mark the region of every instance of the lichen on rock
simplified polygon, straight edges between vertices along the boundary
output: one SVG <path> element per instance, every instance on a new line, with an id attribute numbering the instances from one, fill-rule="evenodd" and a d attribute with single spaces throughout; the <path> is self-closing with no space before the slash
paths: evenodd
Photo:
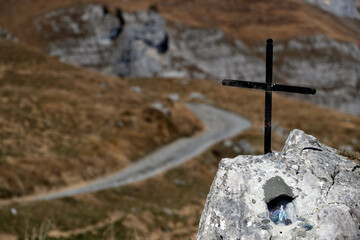
<path id="1" fill-rule="evenodd" d="M 355 162 L 337 154 L 336 150 L 325 145 L 314 137 L 306 134 L 300 130 L 293 130 L 290 134 L 282 151 L 258 156 L 239 156 L 233 159 L 223 159 L 219 165 L 219 169 L 211 187 L 200 222 L 197 239 L 313 239 L 360 239 L 360 225 L 359 210 L 360 200 L 360 170 Z"/>

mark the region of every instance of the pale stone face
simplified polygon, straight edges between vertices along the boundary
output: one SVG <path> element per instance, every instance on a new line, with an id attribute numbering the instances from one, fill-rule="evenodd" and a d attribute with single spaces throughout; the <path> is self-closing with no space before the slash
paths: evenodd
<path id="1" fill-rule="evenodd" d="M 294 130 L 290 134 L 281 153 L 275 153 L 258 156 L 239 156 L 233 159 L 223 159 L 219 165 L 219 169 L 212 185 L 200 222 L 197 239 L 270 239 L 295 239 L 299 238 L 312 239 L 360 239 L 360 214 L 358 210 L 360 203 L 360 169 L 356 167 L 356 163 L 336 154 L 336 150 L 321 143 L 315 138 L 299 130 Z M 269 219 L 269 206 L 266 202 L 276 201 L 280 199 L 279 205 L 273 204 Z M 275 209 L 280 219 L 276 225 L 272 219 Z M 273 196 L 268 192 L 269 181 L 271 185 Z M 285 196 L 285 200 L 278 197 Z M 275 188 L 278 182 L 278 189 Z"/>
<path id="2" fill-rule="evenodd" d="M 47 47 L 49 55 L 57 56 L 62 62 L 69 62 L 111 75 L 128 76 L 184 78 L 221 80 L 225 78 L 240 79 L 260 82 L 264 82 L 265 70 L 264 63 L 259 56 L 265 56 L 265 44 L 261 41 L 252 46 L 246 44 L 239 39 L 232 39 L 219 29 L 213 28 L 201 28 L 180 24 L 167 24 L 161 14 L 151 11 L 142 11 L 130 13 L 122 13 L 125 24 L 121 24 L 113 11 L 105 14 L 102 5 L 92 4 L 84 6 L 58 9 L 35 19 L 34 24 L 39 36 L 49 43 Z M 307 95 L 303 97 L 318 104 L 327 106 L 356 115 L 360 115 L 360 97 L 359 93 L 360 75 L 360 48 L 356 43 L 343 42 L 321 35 L 297 36 L 285 42 L 280 41 L 274 42 L 274 70 L 288 85 L 316 86 L 317 93 L 309 99 Z M 353 9 L 360 16 L 356 9 L 351 2 L 356 0 L 331 0 L 330 4 L 320 4 L 345 13 L 340 16 L 349 16 L 349 10 Z M 303 0 L 315 3 L 320 3 L 326 0 Z M 301 94 L 292 97 L 302 98 Z"/>

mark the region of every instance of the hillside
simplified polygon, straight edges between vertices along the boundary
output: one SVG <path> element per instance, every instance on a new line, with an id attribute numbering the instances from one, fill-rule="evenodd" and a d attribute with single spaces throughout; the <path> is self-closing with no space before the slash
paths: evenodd
<path id="1" fill-rule="evenodd" d="M 202 127 L 183 106 L 181 102 L 194 101 L 206 103 L 239 113 L 252 121 L 252 128 L 230 140 L 235 143 L 245 139 L 254 147 L 256 154 L 263 154 L 263 130 L 264 94 L 260 91 L 223 87 L 216 83 L 203 80 L 188 80 L 153 78 L 142 78 L 122 79 L 102 76 L 92 72 L 60 63 L 54 59 L 24 45 L 1 41 L 2 51 L 8 53 L 6 58 L 1 58 L 2 74 L 2 106 L 2 160 L 0 169 L 2 178 L 2 199 L 48 191 L 52 189 L 80 183 L 118 169 L 159 146 L 181 135 L 191 135 Z M 189 239 L 196 231 L 206 195 L 221 158 L 235 156 L 240 153 L 236 148 L 220 143 L 182 166 L 146 181 L 119 188 L 57 200 L 37 202 L 27 202 L 20 199 L 16 202 L 2 201 L 0 236 L 11 237 L 47 234 L 65 239 L 96 239 L 116 236 L 120 239 L 165 239 Z M 294 128 L 299 128 L 315 136 L 328 145 L 337 148 L 350 144 L 354 150 L 359 151 L 360 118 L 275 94 L 273 98 L 273 150 L 281 150 L 287 133 Z M 161 101 L 171 110 L 174 117 L 170 117 L 149 108 L 150 102 Z M 173 105 L 166 98 L 171 93 L 178 93 L 181 103 Z M 142 90 L 141 94 L 132 91 L 130 86 L 139 86 Z M 189 95 L 203 96 L 195 99 Z M 125 124 L 119 127 L 118 120 Z"/>
<path id="2" fill-rule="evenodd" d="M 96 73 L 60 63 L 55 59 L 24 45 L 2 40 L 0 44 L 0 71 L 1 95 L 0 118 L 1 124 L 0 133 L 2 140 L 0 145 L 1 159 L 1 171 L 0 195 L 2 199 L 38 192 L 81 182 L 101 176 L 122 168 L 160 146 L 181 136 L 191 135 L 201 130 L 202 125 L 197 118 L 182 105 L 168 101 L 166 95 L 155 94 L 145 91 L 138 93 L 130 89 L 133 85 L 117 78 L 102 76 Z M 156 102 L 162 102 L 171 114 L 166 114 L 151 106 Z"/>
<path id="3" fill-rule="evenodd" d="M 198 223 L 205 201 L 206 196 L 217 169 L 219 161 L 222 157 L 232 157 L 238 154 L 233 148 L 227 147 L 224 143 L 220 143 L 202 155 L 175 169 L 159 175 L 149 180 L 123 187 L 102 191 L 97 193 L 51 201 L 15 203 L 3 206 L 0 216 L 3 220 L 0 226 L 1 232 L 19 236 L 24 236 L 31 233 L 31 228 L 35 227 L 39 230 L 33 230 L 36 234 L 40 232 L 39 228 L 51 228 L 49 235 L 54 237 L 64 237 L 61 239 L 110 239 L 112 235 L 119 239 L 188 239 L 197 232 Z M 288 99 L 275 94 L 273 119 L 275 127 L 273 137 L 273 149 L 280 150 L 285 140 L 278 130 L 281 125 L 287 131 L 295 127 L 300 128 L 317 136 L 323 141 L 334 147 L 359 139 L 360 133 L 356 126 L 360 123 L 360 118 L 342 114 L 329 109 L 320 108 L 310 104 Z M 249 141 L 256 149 L 257 154 L 262 154 L 262 138 L 263 94 L 257 91 L 223 88 L 215 84 L 204 81 L 191 81 L 184 85 L 180 80 L 160 79 L 131 79 L 149 92 L 177 92 L 186 99 L 187 94 L 195 89 L 199 91 L 207 98 L 206 103 L 216 102 L 220 106 L 242 114 L 250 118 L 254 124 L 250 130 L 231 140 L 235 143 L 243 139 Z M 334 121 L 328 121 L 322 116 L 326 113 Z M 12 209 L 16 209 L 17 215 L 11 214 Z M 26 221 L 30 222 L 26 229 Z M 355 150 L 359 150 L 358 143 Z"/>
<path id="4" fill-rule="evenodd" d="M 45 2 L 38 0 L 33 2 L 11 1 L 6 3 L 6 9 L 0 17 L 0 26 L 6 28 L 21 40 L 53 56 L 59 57 L 60 61 L 72 63 L 109 75 L 115 75 L 127 77 L 169 77 L 207 79 L 218 81 L 224 78 L 242 79 L 249 81 L 263 81 L 264 73 L 265 39 L 269 37 L 274 38 L 274 82 L 316 87 L 318 93 L 309 101 L 338 110 L 360 116 L 360 97 L 357 93 L 360 89 L 360 69 L 359 20 L 334 15 L 302 0 L 276 1 L 247 1 L 243 0 L 231 1 L 133 1 L 129 2 L 101 1 L 96 4 L 85 1 L 74 3 L 63 1 Z"/>
<path id="5" fill-rule="evenodd" d="M 274 1 L 260 0 L 133 0 L 129 1 L 107 0 L 96 1 L 90 0 L 11 0 L 3 1 L 0 10 L 0 29 L 4 28 L 19 38 L 19 44 L 0 38 L 0 239 L 70 239 L 191 239 L 197 231 L 205 200 L 221 159 L 250 153 L 241 148 L 242 142 L 254 149 L 250 154 L 263 155 L 264 95 L 263 91 L 225 87 L 216 81 L 226 77 L 264 81 L 264 42 L 267 37 L 274 37 L 274 77 L 276 82 L 306 85 L 317 88 L 317 96 L 306 96 L 306 101 L 287 96 L 273 93 L 272 131 L 272 150 L 280 151 L 289 132 L 296 127 L 314 136 L 325 144 L 334 148 L 354 151 L 339 151 L 344 155 L 359 162 L 360 142 L 360 117 L 353 114 L 360 110 L 360 68 L 360 33 L 358 20 L 342 18 L 308 4 L 301 0 Z M 177 139 L 198 134 L 207 129 L 186 106 L 190 102 L 203 103 L 241 115 L 250 120 L 252 125 L 250 129 L 209 149 L 204 153 L 175 168 L 144 181 L 103 191 L 48 201 L 29 201 L 29 196 L 35 196 L 83 185 L 94 179 L 100 178 L 122 169 L 159 148 Z M 149 53 L 133 72 L 124 77 L 107 69 L 114 63 L 103 57 L 118 53 L 121 37 L 111 41 L 98 41 L 98 32 L 111 29 L 118 7 L 122 9 L 128 27 L 141 25 L 135 19 L 158 19 L 162 36 L 168 33 L 170 37 L 170 52 L 162 53 L 146 46 L 146 41 L 134 44 L 141 47 L 132 53 Z M 102 11 L 105 3 L 112 14 L 105 16 L 110 25 L 102 25 L 95 21 L 83 28 L 76 20 L 85 13 Z M 143 77 L 136 75 L 140 71 L 152 70 L 159 62 L 167 67 Z M 314 104 L 310 101 L 341 109 L 351 109 L 352 115 Z"/>
<path id="6" fill-rule="evenodd" d="M 18 0 L 16 1 L 5 1 L 0 11 L 0 25 L 11 30 L 17 36 L 22 40 L 38 47 L 42 47 L 44 43 L 39 41 L 36 35 L 36 31 L 32 23 L 37 16 L 40 16 L 59 8 L 71 6 L 83 6 L 90 3 L 99 3 L 108 5 L 111 10 L 119 7 L 126 11 L 132 12 L 141 9 L 147 9 L 151 6 L 156 5 L 160 13 L 169 21 L 185 24 L 194 27 L 204 27 L 219 28 L 232 38 L 238 38 L 243 39 L 248 43 L 252 43 L 258 41 L 262 41 L 270 36 L 279 40 L 288 40 L 299 35 L 306 35 L 321 34 L 339 40 L 343 41 L 360 43 L 359 30 L 328 13 L 316 8 L 300 0 L 289 0 L 285 2 L 280 0 L 271 1 L 229 0 L 224 1 L 210 0 L 199 0 L 189 1 L 173 0 L 169 1 L 157 0 L 138 0 L 128 1 L 100 0 L 96 1 L 90 0 L 73 1 L 69 0 L 62 1 L 56 0 L 51 2 L 44 0 L 29 1 L 25 0 Z"/>

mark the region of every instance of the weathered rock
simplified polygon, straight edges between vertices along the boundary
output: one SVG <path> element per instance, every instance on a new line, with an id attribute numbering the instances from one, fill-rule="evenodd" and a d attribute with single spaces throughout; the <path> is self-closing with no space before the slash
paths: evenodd
<path id="1" fill-rule="evenodd" d="M 153 109 L 158 111 L 164 114 L 169 115 L 171 114 L 171 110 L 167 108 L 164 104 L 159 102 L 154 102 L 156 103 L 152 103 L 150 107 Z"/>
<path id="2" fill-rule="evenodd" d="M 243 42 L 239 39 L 234 40 L 228 37 L 221 30 L 214 28 L 195 28 L 180 24 L 176 24 L 169 27 L 169 34 L 171 37 L 171 54 L 170 63 L 175 70 L 188 69 L 191 65 L 191 71 L 188 71 L 188 77 L 193 78 L 221 79 L 226 78 L 246 79 L 253 81 L 263 81 L 265 70 L 263 62 L 253 55 L 250 48 Z"/>
<path id="3" fill-rule="evenodd" d="M 337 154 L 336 150 L 324 145 L 315 138 L 299 130 L 294 130 L 290 134 L 282 151 L 258 156 L 239 156 L 233 159 L 223 159 L 219 165 L 219 169 L 210 190 L 203 213 L 201 217 L 197 239 L 296 239 L 300 238 L 311 239 L 360 239 L 360 221 L 359 217 L 360 195 L 360 171 L 355 162 Z M 276 225 L 271 215 L 275 215 L 273 206 L 280 203 L 281 207 L 276 209 L 280 221 Z M 288 216 L 292 210 L 295 216 Z"/>
<path id="4" fill-rule="evenodd" d="M 196 92 L 192 92 L 188 97 L 189 100 L 198 100 L 202 101 L 206 100 L 206 98 L 202 93 Z"/>
<path id="5" fill-rule="evenodd" d="M 237 146 L 242 154 L 254 154 L 255 150 L 254 149 L 250 142 L 247 141 L 243 139 L 239 140 Z"/>
<path id="6" fill-rule="evenodd" d="M 168 95 L 168 99 L 172 102 L 178 102 L 180 99 L 180 95 L 177 93 L 172 93 Z"/>
<path id="7" fill-rule="evenodd" d="M 340 0 L 342 1 L 336 0 L 303 0 L 305 1 L 318 6 L 320 8 L 324 10 L 339 16 L 342 17 L 346 17 L 351 18 L 360 19 L 360 15 L 357 6 L 359 4 L 359 0 Z"/>
<path id="8" fill-rule="evenodd" d="M 234 142 L 228 139 L 224 141 L 223 144 L 225 147 L 229 148 L 234 146 Z"/>
<path id="9" fill-rule="evenodd" d="M 107 74 L 116 74 L 122 76 L 154 76 L 167 65 L 167 61 L 164 55 L 168 48 L 169 38 L 165 26 L 165 21 L 161 15 L 153 11 L 141 11 L 133 13 L 123 13 L 119 10 L 115 13 L 108 12 L 102 5 L 94 4 L 84 6 L 64 8 L 56 10 L 35 19 L 34 24 L 40 36 L 49 43 L 48 50 L 51 55 L 58 56 L 62 62 L 71 62 Z"/>
<path id="10" fill-rule="evenodd" d="M 114 69 L 117 75 L 124 76 L 140 76 L 151 77 L 157 74 L 164 69 L 167 63 L 167 59 L 164 55 L 167 51 L 169 47 L 169 39 L 164 18 L 156 12 L 152 11 L 140 11 L 132 14 L 128 13 L 124 14 L 126 24 L 123 32 L 117 41 L 116 45 L 116 49 L 113 56 Z"/>
<path id="11" fill-rule="evenodd" d="M 242 79 L 250 81 L 263 81 L 265 73 L 264 61 L 258 56 L 265 56 L 265 45 L 263 40 L 254 45 L 250 46 L 238 39 L 232 39 L 219 29 L 209 28 L 198 28 L 172 22 L 167 25 L 160 13 L 150 10 L 131 13 L 123 13 L 123 22 L 113 13 L 104 10 L 102 5 L 92 4 L 78 7 L 59 9 L 39 17 L 33 22 L 40 37 L 49 44 L 46 47 L 51 55 L 58 56 L 61 61 L 74 63 L 107 74 L 126 76 L 163 77 L 219 80 L 225 78 Z M 320 104 L 353 114 L 360 115 L 360 97 L 358 93 L 360 89 L 360 47 L 354 43 L 348 42 L 343 42 L 321 35 L 297 36 L 287 41 L 277 41 L 274 45 L 274 56 L 275 60 L 274 71 L 276 81 L 290 84 L 316 87 L 317 93 L 310 100 Z M 343 6 L 349 6 L 351 0 L 341 1 L 316 0 L 322 2 L 341 10 L 347 11 Z M 287 135 L 287 130 L 274 125 L 274 132 L 281 136 Z M 290 95 L 299 98 L 303 95 Z M 315 0 L 306 0 L 311 2 Z"/>
<path id="12" fill-rule="evenodd" d="M 349 145 L 344 145 L 340 147 L 340 150 L 347 151 L 354 151 L 353 146 Z"/>

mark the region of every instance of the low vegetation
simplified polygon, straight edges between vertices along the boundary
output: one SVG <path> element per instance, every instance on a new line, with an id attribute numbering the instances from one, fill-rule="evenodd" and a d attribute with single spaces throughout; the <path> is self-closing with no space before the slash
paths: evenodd
<path id="1" fill-rule="evenodd" d="M 56 60 L 26 47 L 8 42 L 0 42 L 1 49 L 8 57 L 0 57 L 1 75 L 1 124 L 0 133 L 2 137 L 0 170 L 2 199 L 47 191 L 52 188 L 75 184 L 103 175 L 121 168 L 158 147 L 180 136 L 188 136 L 200 131 L 202 125 L 181 103 L 189 101 L 203 102 L 238 113 L 250 119 L 253 125 L 250 129 L 233 138 L 234 143 L 243 138 L 254 146 L 256 154 L 263 154 L 263 129 L 264 95 L 261 91 L 223 87 L 214 82 L 199 80 L 157 79 L 121 79 L 103 76 L 72 66 L 61 64 Z M 221 158 L 235 156 L 240 153 L 220 142 L 208 151 L 177 168 L 145 181 L 127 186 L 75 197 L 49 201 L 35 202 L 22 201 L 2 203 L 0 215 L 0 237 L 28 239 L 32 236 L 48 235 L 48 239 L 115 239 L 188 239 L 194 237 L 207 194 Z M 356 152 L 360 147 L 356 140 L 360 138 L 360 118 L 275 94 L 273 98 L 273 150 L 281 151 L 287 133 L 294 128 L 298 128 L 318 138 L 326 144 L 336 148 L 351 144 Z M 171 111 L 170 115 L 149 107 L 152 102 L 161 102 Z M 168 100 L 169 93 L 179 93 L 180 101 L 175 103 Z M 140 86 L 142 93 L 133 92 L 130 86 Z M 205 98 L 191 98 L 194 92 Z"/>
<path id="2" fill-rule="evenodd" d="M 202 129 L 202 123 L 188 110 L 180 104 L 170 102 L 162 95 L 148 94 L 146 90 L 140 94 L 131 90 L 132 84 L 113 77 L 105 77 L 95 73 L 60 63 L 55 59 L 21 45 L 6 41 L 0 41 L 0 92 L 1 96 L 0 113 L 0 135 L 2 140 L 0 144 L 0 198 L 4 199 L 26 195 L 81 182 L 107 174 L 120 169 L 150 152 L 154 149 L 179 137 L 192 135 Z M 154 102 L 161 102 L 170 112 L 166 114 L 150 106 Z"/>
<path id="3" fill-rule="evenodd" d="M 339 152 L 338 150 L 338 154 L 339 154 L 348 158 L 351 160 L 355 161 L 359 166 L 360 164 L 360 153 L 358 152 L 351 151 L 345 150 L 340 150 Z"/>
<path id="4" fill-rule="evenodd" d="M 201 80 L 145 78 L 122 79 L 104 76 L 81 68 L 60 63 L 58 59 L 46 56 L 40 51 L 24 45 L 0 40 L 0 200 L 0 239 L 194 239 L 207 194 L 221 158 L 232 157 L 242 153 L 222 143 L 217 144 L 203 154 L 174 169 L 147 180 L 126 186 L 78 196 L 49 201 L 29 202 L 21 197 L 47 192 L 51 190 L 83 183 L 123 168 L 157 148 L 180 137 L 196 134 L 203 130 L 202 123 L 182 104 L 189 101 L 205 103 L 243 115 L 252 122 L 252 128 L 231 139 L 234 143 L 244 139 L 253 145 L 256 154 L 263 154 L 264 93 L 260 91 L 222 87 L 219 83 Z M 286 1 L 254 1 L 250 4 L 239 4 L 243 2 L 198 0 L 185 2 L 180 0 L 164 1 L 125 1 L 103 0 L 112 10 L 120 5 L 126 12 L 146 8 L 155 3 L 168 21 L 178 22 L 197 27 L 216 27 L 221 29 L 229 36 L 253 43 L 260 39 L 265 39 L 271 31 L 276 40 L 285 40 L 301 34 L 310 35 L 315 32 L 341 40 L 359 42 L 358 35 L 338 20 L 297 0 Z M 360 118 L 301 101 L 294 100 L 282 95 L 273 94 L 273 150 L 280 151 L 289 131 L 297 127 L 316 137 L 331 147 L 351 146 L 355 152 L 360 152 Z M 0 11 L 0 25 L 10 30 L 23 41 L 44 50 L 46 43 L 38 39 L 32 22 L 35 18 L 58 8 L 73 5 L 73 0 L 53 1 L 38 0 L 30 1 L 6 1 Z M 150 106 L 155 102 L 161 103 L 172 113 L 170 114 Z M 339 153 L 358 162 L 359 154 L 345 151 Z M 177 93 L 180 97 L 180 102 L 173 102 L 168 99 L 170 93 Z M 205 98 L 190 98 L 195 91 Z M 281 18 L 281 25 L 277 16 L 291 16 L 287 19 Z M 132 91 L 136 85 L 143 91 Z M 245 13 L 239 22 L 239 12 Z M 87 0 L 76 4 L 84 4 Z M 264 14 L 270 11 L 274 14 Z M 254 28 L 258 29 L 254 35 Z"/>

